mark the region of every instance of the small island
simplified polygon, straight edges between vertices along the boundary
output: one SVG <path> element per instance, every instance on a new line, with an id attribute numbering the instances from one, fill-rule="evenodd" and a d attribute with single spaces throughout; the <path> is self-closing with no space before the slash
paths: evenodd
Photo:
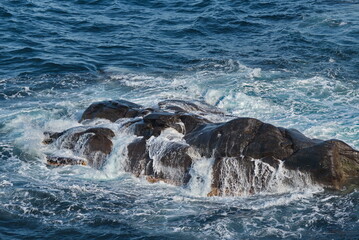
<path id="1" fill-rule="evenodd" d="M 203 158 L 212 161 L 210 172 L 211 186 L 206 196 L 233 196 L 260 193 L 269 189 L 284 185 L 291 186 L 303 185 L 313 183 L 330 189 L 339 190 L 356 188 L 359 184 L 359 152 L 340 140 L 333 139 L 327 140 L 311 139 L 296 130 L 277 127 L 254 118 L 236 117 L 230 116 L 231 120 L 224 122 L 213 122 L 206 118 L 206 114 L 225 116 L 224 112 L 210 105 L 198 101 L 170 100 L 161 101 L 155 108 L 145 108 L 137 104 L 123 100 L 109 100 L 91 104 L 84 112 L 80 120 L 81 126 L 72 128 L 62 132 L 45 132 L 44 144 L 53 144 L 56 148 L 70 150 L 74 153 L 71 157 L 48 154 L 46 158 L 47 164 L 54 166 L 71 165 L 87 165 L 99 169 L 106 165 L 107 158 L 112 154 L 114 146 L 112 140 L 117 134 L 116 129 L 105 127 L 102 120 L 95 124 L 92 122 L 101 119 L 118 125 L 118 129 L 124 129 L 135 137 L 126 147 L 127 154 L 123 169 L 137 176 L 144 176 L 150 182 L 162 181 L 179 186 L 185 186 L 192 180 L 191 170 L 196 162 Z"/>

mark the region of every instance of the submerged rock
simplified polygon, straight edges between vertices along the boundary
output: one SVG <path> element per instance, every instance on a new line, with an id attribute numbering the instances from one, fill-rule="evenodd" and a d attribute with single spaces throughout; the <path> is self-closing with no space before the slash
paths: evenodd
<path id="1" fill-rule="evenodd" d="M 290 186 L 297 186 L 304 187 L 311 181 L 330 188 L 341 189 L 349 184 L 359 185 L 359 152 L 339 140 L 324 141 L 316 139 L 311 139 L 294 129 L 287 129 L 274 126 L 253 118 L 236 118 L 227 122 L 213 123 L 205 118 L 205 113 L 222 114 L 220 110 L 206 104 L 179 100 L 168 100 L 160 102 L 158 109 L 145 109 L 141 106 L 124 100 L 96 102 L 86 109 L 80 121 L 87 119 L 104 118 L 114 122 L 120 118 L 133 118 L 121 127 L 138 137 L 125 148 L 127 156 L 124 170 L 139 176 L 146 176 L 150 182 L 163 181 L 177 185 L 185 185 L 189 183 L 191 178 L 191 169 L 199 158 L 214 159 L 211 173 L 212 178 L 210 195 L 231 195 L 252 194 Z M 101 168 L 112 151 L 113 145 L 111 140 L 115 134 L 111 129 L 100 127 L 89 128 L 79 127 L 59 133 L 45 132 L 44 144 L 54 144 L 60 149 L 69 149 L 79 156 L 87 159 L 89 165 L 96 168 Z M 48 163 L 54 165 L 83 164 L 79 161 L 60 157 L 48 157 Z M 177 133 L 172 136 L 167 134 L 170 129 Z"/>
<path id="2" fill-rule="evenodd" d="M 74 165 L 87 165 L 87 161 L 88 160 L 79 158 L 65 157 L 54 156 L 48 155 L 50 156 L 46 156 L 46 162 L 48 165 L 57 166 Z"/>
<path id="3" fill-rule="evenodd" d="M 178 112 L 196 113 L 199 114 L 209 114 L 209 113 L 213 114 L 217 114 L 224 115 L 224 112 L 217 108 L 204 102 L 196 101 L 191 101 L 179 100 L 173 99 L 175 100 L 165 100 L 158 103 L 159 108 L 162 110 L 170 110 Z"/>

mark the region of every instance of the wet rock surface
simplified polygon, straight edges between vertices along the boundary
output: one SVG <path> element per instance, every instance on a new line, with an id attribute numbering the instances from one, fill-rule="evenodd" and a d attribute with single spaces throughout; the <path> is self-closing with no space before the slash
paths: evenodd
<path id="1" fill-rule="evenodd" d="M 172 100 L 168 100 L 162 101 L 158 103 L 159 109 L 164 110 L 171 110 L 177 112 L 181 112 L 194 113 L 202 115 L 203 114 L 205 115 L 210 113 L 215 114 L 219 114 L 224 115 L 224 112 L 217 108 L 213 106 L 203 102 L 197 101 L 192 101 L 178 100 L 174 99 Z"/>
<path id="2" fill-rule="evenodd" d="M 137 104 L 122 100 L 98 102 L 90 105 L 83 114 L 80 121 L 84 123 L 84 127 L 73 128 L 60 133 L 54 132 L 46 132 L 43 143 L 54 145 L 59 149 L 69 149 L 87 161 L 88 165 L 97 168 L 102 167 L 113 150 L 113 138 L 117 132 L 105 127 L 88 127 L 86 121 L 98 118 L 108 119 L 115 124 L 119 125 L 118 119 L 122 118 L 133 119 L 120 126 L 138 137 L 126 146 L 127 155 L 124 170 L 139 176 L 146 176 L 152 183 L 161 180 L 177 185 L 185 186 L 191 179 L 190 171 L 199 158 L 215 158 L 212 168 L 212 190 L 207 195 L 229 195 L 244 192 L 251 194 L 267 190 L 277 184 L 295 184 L 296 179 L 290 176 L 299 170 L 310 177 L 314 182 L 333 189 L 341 189 L 349 184 L 359 185 L 359 152 L 339 140 L 332 140 L 326 141 L 308 138 L 297 130 L 277 127 L 253 118 L 236 118 L 226 122 L 214 123 L 205 118 L 206 114 L 214 114 L 223 115 L 223 112 L 210 105 L 198 102 L 191 102 L 180 100 L 168 100 L 158 103 L 158 107 L 152 108 L 145 108 Z M 47 161 L 50 165 L 84 164 L 78 160 L 64 157 L 48 156 Z M 285 169 L 287 176 L 280 176 L 276 173 L 281 169 Z M 167 133 L 167 129 L 171 129 L 175 132 L 175 136 Z"/>
<path id="3" fill-rule="evenodd" d="M 153 161 L 149 156 L 146 144 L 146 139 L 144 137 L 136 139 L 127 146 L 128 154 L 128 161 L 125 170 L 129 172 L 131 172 L 137 176 L 144 175 L 152 175 L 154 174 L 153 169 Z"/>
<path id="4" fill-rule="evenodd" d="M 107 119 L 113 122 L 121 118 L 132 118 L 137 116 L 141 114 L 141 106 L 137 104 L 128 101 L 122 100 L 107 101 L 97 102 L 90 105 L 84 112 L 81 117 L 80 122 L 81 122 L 87 119 L 91 119 L 100 118 Z"/>
<path id="5" fill-rule="evenodd" d="M 187 184 L 190 179 L 189 173 L 192 163 L 192 159 L 188 153 L 189 149 L 189 145 L 181 144 L 182 143 L 171 142 L 171 143 L 162 148 L 160 154 L 156 153 L 150 156 L 153 160 L 153 168 L 154 172 L 153 177 L 161 179 L 168 179 L 172 183 L 176 185 L 182 185 Z"/>
<path id="6" fill-rule="evenodd" d="M 111 153 L 113 144 L 111 140 L 116 134 L 110 129 L 106 128 L 92 128 L 86 129 L 79 127 L 77 128 L 73 128 L 60 133 L 52 134 L 49 136 L 45 135 L 45 139 L 44 143 L 48 144 L 53 143 L 59 149 L 67 149 L 72 150 L 74 154 L 87 159 L 88 165 L 98 169 L 102 167 L 108 155 Z M 77 161 L 72 161 L 68 160 L 69 165 L 73 165 Z M 67 162 L 64 160 L 57 165 L 63 165 Z M 54 159 L 54 157 L 47 157 L 50 159 Z M 47 140 L 51 138 L 51 141 Z M 53 161 L 49 161 L 52 163 Z"/>
<path id="7" fill-rule="evenodd" d="M 46 155 L 46 162 L 48 165 L 57 166 L 74 165 L 87 165 L 87 160 L 78 158 L 67 157 L 63 157 L 55 156 L 48 155 L 47 157 Z"/>
<path id="8" fill-rule="evenodd" d="M 336 189 L 341 189 L 347 184 L 354 183 L 359 184 L 359 152 L 355 150 L 343 142 L 338 140 L 328 140 L 307 148 L 303 148 L 292 155 L 285 160 L 286 167 L 293 169 L 310 172 L 312 177 L 318 182 L 332 187 Z"/>

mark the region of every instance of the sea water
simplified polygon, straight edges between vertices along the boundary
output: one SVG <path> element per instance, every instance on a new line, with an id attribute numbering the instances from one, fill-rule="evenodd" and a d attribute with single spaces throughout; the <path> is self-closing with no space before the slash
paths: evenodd
<path id="1" fill-rule="evenodd" d="M 137 138 L 121 127 L 121 123 L 97 122 L 116 131 L 114 150 L 101 171 L 83 166 L 48 167 L 45 163 L 46 153 L 56 153 L 56 149 L 42 144 L 44 131 L 62 131 L 75 126 L 83 126 L 78 121 L 84 109 L 93 102 L 111 99 L 123 99 L 150 107 L 165 99 L 199 100 L 220 108 L 229 115 L 222 117 L 208 115 L 215 122 L 225 121 L 233 117 L 254 117 L 277 126 L 297 129 L 312 138 L 330 139 L 337 138 L 359 150 L 359 3 L 353 0 L 245 1 L 206 0 L 201 1 L 93 0 L 56 1 L 52 0 L 2 0 L 0 6 L 0 239 L 359 239 L 359 192 L 330 192 L 311 182 L 305 176 L 292 175 L 284 169 L 275 170 L 256 161 L 256 167 L 267 167 L 270 171 L 271 188 L 251 194 L 232 196 L 206 197 L 210 190 L 213 159 L 200 157 L 195 151 L 191 154 L 196 160 L 190 171 L 192 178 L 187 186 L 181 187 L 160 182 L 154 184 L 125 172 L 127 144 Z M 169 142 L 175 139 L 181 141 L 181 135 L 168 131 L 155 141 Z M 287 186 L 279 179 L 295 176 L 297 184 Z M 223 171 L 231 170 L 233 163 L 228 159 Z M 151 150 L 154 158 L 161 148 Z"/>

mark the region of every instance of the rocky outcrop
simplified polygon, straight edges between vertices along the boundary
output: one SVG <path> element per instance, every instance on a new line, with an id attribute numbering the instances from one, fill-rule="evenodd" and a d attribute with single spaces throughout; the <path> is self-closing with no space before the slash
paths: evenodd
<path id="1" fill-rule="evenodd" d="M 80 120 L 85 126 L 67 130 L 61 133 L 45 132 L 44 144 L 51 144 L 60 149 L 70 149 L 92 167 L 101 168 L 112 151 L 113 146 L 112 139 L 116 133 L 106 127 L 88 127 L 89 120 L 100 118 L 108 119 L 115 124 L 119 125 L 118 119 L 122 118 L 133 119 L 120 126 L 138 137 L 126 147 L 127 158 L 124 170 L 139 176 L 147 176 L 150 182 L 161 180 L 177 185 L 185 185 L 189 183 L 191 177 L 190 170 L 199 158 L 215 159 L 212 168 L 212 190 L 209 195 L 234 195 L 244 192 L 251 194 L 268 190 L 279 181 L 276 175 L 279 169 L 286 169 L 288 175 L 279 180 L 284 184 L 295 184 L 296 179 L 290 175 L 298 170 L 306 174 L 315 182 L 330 188 L 341 189 L 349 184 L 359 185 L 359 152 L 339 140 L 332 140 L 326 141 L 308 138 L 295 129 L 288 129 L 277 127 L 254 118 L 236 118 L 226 122 L 212 122 L 205 118 L 209 114 L 224 116 L 223 112 L 207 104 L 180 100 L 168 100 L 160 102 L 157 107 L 148 108 L 123 100 L 96 102 L 86 109 Z M 47 159 L 49 164 L 55 165 L 76 164 L 85 164 L 81 161 L 52 156 Z M 172 129 L 176 136 L 168 135 L 168 129 Z"/>

